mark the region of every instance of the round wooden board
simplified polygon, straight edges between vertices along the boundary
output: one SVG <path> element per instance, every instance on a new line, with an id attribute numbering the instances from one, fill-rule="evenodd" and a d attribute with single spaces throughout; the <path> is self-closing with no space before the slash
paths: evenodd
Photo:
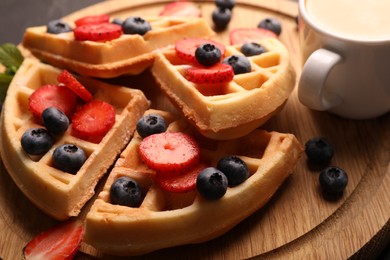
<path id="1" fill-rule="evenodd" d="M 305 156 L 301 158 L 293 174 L 266 206 L 245 220 L 223 236 L 202 244 L 182 246 L 158 251 L 142 257 L 146 259 L 154 258 L 195 259 L 242 259 L 256 256 L 271 259 L 345 259 L 352 256 L 363 259 L 374 258 L 389 241 L 390 237 L 390 155 L 390 114 L 372 120 L 356 121 L 344 119 L 324 112 L 311 111 L 299 103 L 295 89 L 285 108 L 262 128 L 295 134 L 302 143 L 315 136 L 325 136 L 334 145 L 335 153 L 332 163 L 346 170 L 349 176 L 349 182 L 343 197 L 335 201 L 325 200 L 320 191 L 318 181 L 319 171 L 308 168 Z M 23 246 L 37 233 L 57 223 L 36 209 L 16 187 L 8 175 L 2 163 L 0 166 L 0 227 L 2 231 L 0 237 L 0 256 L 4 259 L 19 259 Z M 283 30 L 280 39 L 290 51 L 291 61 L 299 79 L 301 63 L 297 26 L 295 20 L 298 12 L 297 3 L 285 0 L 237 0 L 237 4 L 233 11 L 233 18 L 227 30 L 216 35 L 215 39 L 228 44 L 228 30 L 240 27 L 256 27 L 260 20 L 267 17 L 276 17 L 282 22 Z M 66 17 L 69 21 L 88 14 L 107 13 L 114 17 L 140 16 L 157 15 L 169 1 L 133 0 L 131 1 L 108 1 L 81 10 Z M 171 105 L 158 91 L 151 74 L 147 71 L 139 76 L 117 79 L 115 82 L 144 90 L 145 94 L 152 100 L 153 107 L 171 109 Z M 75 259 L 111 258 L 83 244 Z M 215 7 L 214 1 L 197 1 L 205 18 L 212 24 L 211 13 Z"/>

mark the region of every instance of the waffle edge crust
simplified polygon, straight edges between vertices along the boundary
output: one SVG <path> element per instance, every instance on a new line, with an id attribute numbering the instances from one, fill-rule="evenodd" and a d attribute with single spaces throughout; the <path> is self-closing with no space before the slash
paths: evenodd
<path id="1" fill-rule="evenodd" d="M 116 122 L 100 143 L 96 144 L 81 140 L 71 135 L 70 127 L 63 136 L 56 138 L 52 149 L 42 156 L 30 156 L 25 153 L 20 142 L 23 132 L 29 128 L 41 126 L 35 123 L 32 115 L 28 110 L 28 98 L 34 90 L 45 84 L 57 84 L 56 80 L 57 76 L 61 71 L 49 65 L 42 64 L 38 60 L 26 58 L 9 87 L 1 115 L 0 132 L 1 137 L 0 148 L 1 158 L 9 174 L 21 191 L 39 208 L 47 214 L 58 220 L 64 220 L 73 216 L 77 216 L 84 205 L 94 194 L 94 188 L 128 143 L 134 132 L 137 121 L 144 111 L 149 108 L 149 102 L 141 91 L 133 89 L 111 85 L 85 77 L 80 77 L 79 81 L 92 93 L 95 99 L 99 99 L 110 103 L 116 109 Z M 75 144 L 83 149 L 87 156 L 87 160 L 75 175 L 67 173 L 52 167 L 52 154 L 55 147 L 64 143 L 70 143 Z"/>
<path id="2" fill-rule="evenodd" d="M 219 200 L 212 201 L 203 199 L 196 190 L 184 193 L 172 193 L 164 191 L 154 182 L 155 172 L 143 164 L 138 154 L 138 147 L 142 139 L 137 132 L 117 161 L 104 186 L 91 208 L 86 217 L 84 242 L 105 253 L 115 255 L 142 255 L 160 249 L 187 244 L 199 243 L 213 239 L 225 233 L 266 204 L 284 181 L 291 173 L 302 152 L 303 148 L 294 135 L 256 130 L 245 136 L 236 140 L 220 141 L 207 139 L 201 135 L 183 119 L 178 119 L 166 112 L 154 110 L 149 110 L 145 113 L 157 113 L 163 116 L 169 125 L 167 131 L 178 131 L 193 135 L 200 145 L 201 151 L 201 157 L 215 166 L 217 161 L 224 155 L 237 155 L 247 163 L 250 171 L 250 176 L 246 181 L 235 187 L 228 187 L 226 194 Z M 121 176 L 127 176 L 136 180 L 143 188 L 146 194 L 140 208 L 135 208 L 110 204 L 109 191 L 112 183 Z"/>

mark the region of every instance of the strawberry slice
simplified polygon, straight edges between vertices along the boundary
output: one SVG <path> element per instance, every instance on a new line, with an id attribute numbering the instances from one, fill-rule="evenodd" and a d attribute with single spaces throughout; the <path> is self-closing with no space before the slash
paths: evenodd
<path id="1" fill-rule="evenodd" d="M 69 221 L 61 223 L 41 233 L 36 236 L 24 247 L 23 252 L 23 259 L 54 259 L 58 260 L 63 259 L 72 259 L 77 252 L 81 243 L 83 234 L 83 227 L 81 222 L 77 220 L 69 220 Z"/>
<path id="2" fill-rule="evenodd" d="M 141 158 L 148 167 L 159 172 L 159 174 L 167 176 L 177 175 L 186 171 L 198 163 L 200 151 L 197 142 L 190 136 L 184 133 L 178 132 L 163 132 L 165 133 L 154 134 L 144 138 L 140 144 L 139 149 Z"/>
<path id="3" fill-rule="evenodd" d="M 28 101 L 28 106 L 30 111 L 39 122 L 41 119 L 41 115 L 44 110 L 49 107 L 55 107 L 62 111 L 69 117 L 72 115 L 77 103 L 77 95 L 72 91 L 68 88 L 52 84 L 48 84 L 42 86 L 31 94 Z"/>
<path id="4" fill-rule="evenodd" d="M 219 84 L 226 83 L 232 80 L 234 76 L 234 72 L 231 66 L 227 64 L 217 63 L 219 64 L 214 65 L 210 67 L 199 67 L 195 66 L 191 67 L 186 70 L 184 75 L 186 79 L 194 83 L 199 84 Z"/>
<path id="5" fill-rule="evenodd" d="M 122 35 L 123 31 L 121 26 L 116 24 L 110 23 L 103 23 L 99 24 L 87 24 L 77 27 L 73 30 L 74 32 L 75 39 L 81 41 L 85 41 L 87 40 L 99 42 L 103 42 L 113 40 L 118 38 Z"/>
<path id="6" fill-rule="evenodd" d="M 170 16 L 191 17 L 199 17 L 201 16 L 201 12 L 199 8 L 194 4 L 192 2 L 184 1 L 176 1 L 166 5 L 159 15 L 162 16 Z"/>
<path id="7" fill-rule="evenodd" d="M 231 30 L 229 34 L 230 44 L 233 45 L 239 44 L 243 44 L 247 42 L 257 42 L 262 39 L 267 38 L 277 38 L 278 36 L 273 32 L 272 31 L 261 28 L 236 28 L 238 29 Z"/>
<path id="8" fill-rule="evenodd" d="M 78 19 L 74 22 L 77 27 L 80 26 L 88 24 L 97 24 L 108 23 L 110 18 L 108 15 L 104 14 L 100 15 L 92 15 L 83 17 Z"/>
<path id="9" fill-rule="evenodd" d="M 113 106 L 103 101 L 98 100 L 94 100 L 88 103 L 87 103 L 81 107 L 78 111 L 76 111 L 72 118 L 72 135 L 81 139 L 95 143 L 99 143 L 105 135 L 112 127 L 115 123 L 116 112 Z"/>
<path id="10" fill-rule="evenodd" d="M 58 82 L 63 84 L 67 87 L 69 88 L 82 99 L 87 102 L 91 101 L 93 98 L 92 94 L 70 73 L 66 70 L 63 70 L 58 76 L 57 78 Z"/>
<path id="11" fill-rule="evenodd" d="M 176 42 L 175 47 L 176 52 L 178 56 L 186 61 L 197 64 L 198 63 L 195 56 L 195 52 L 198 47 L 203 44 L 208 43 L 214 44 L 221 52 L 221 57 L 223 57 L 225 53 L 225 46 L 222 44 L 218 42 L 202 38 L 198 38 L 197 37 L 193 38 L 187 38 Z"/>
<path id="12" fill-rule="evenodd" d="M 196 181 L 197 177 L 201 171 L 207 167 L 208 167 L 208 165 L 204 163 L 199 163 L 194 167 L 189 170 L 189 171 L 182 174 L 170 176 L 166 176 L 162 174 L 157 174 L 156 176 L 156 180 L 160 187 L 165 190 L 171 192 L 185 192 L 193 190 L 197 189 L 196 188 Z"/>

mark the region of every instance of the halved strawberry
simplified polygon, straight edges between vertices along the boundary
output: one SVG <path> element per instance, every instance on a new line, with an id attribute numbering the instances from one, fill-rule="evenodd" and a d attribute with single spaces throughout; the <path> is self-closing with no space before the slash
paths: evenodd
<path id="1" fill-rule="evenodd" d="M 123 31 L 121 26 L 116 24 L 110 23 L 102 23 L 100 24 L 87 24 L 76 27 L 73 31 L 76 40 L 83 41 L 89 40 L 92 41 L 99 41 L 101 42 L 113 40 L 118 38 L 122 35 Z"/>
<path id="2" fill-rule="evenodd" d="M 115 123 L 116 112 L 113 106 L 103 101 L 98 100 L 94 100 L 86 104 L 76 111 L 72 118 L 72 135 L 84 140 L 96 143 L 98 143 L 102 140 L 105 135 L 112 127 Z"/>
<path id="3" fill-rule="evenodd" d="M 50 259 L 54 260 L 67 259 L 72 259 L 77 252 L 81 243 L 83 235 L 83 227 L 81 222 L 77 220 L 69 220 L 69 221 L 61 223 L 41 233 L 36 236 L 24 247 L 23 252 L 23 259 L 29 260 L 30 259 Z"/>
<path id="4" fill-rule="evenodd" d="M 77 95 L 72 91 L 68 88 L 52 84 L 48 84 L 42 86 L 31 94 L 28 101 L 28 106 L 30 111 L 39 122 L 41 119 L 41 115 L 44 110 L 49 107 L 55 107 L 62 111 L 69 117 L 72 115 L 77 103 Z"/>
<path id="5" fill-rule="evenodd" d="M 178 132 L 163 132 L 165 133 L 154 134 L 144 138 L 139 147 L 140 156 L 145 164 L 150 168 L 157 171 L 160 174 L 169 176 L 172 175 L 176 175 L 186 171 L 198 163 L 200 151 L 197 142 L 190 136 L 184 133 Z"/>
<path id="6" fill-rule="evenodd" d="M 197 84 L 219 84 L 226 83 L 232 80 L 234 76 L 234 72 L 231 66 L 227 64 L 217 63 L 219 64 L 214 65 L 210 67 L 205 67 L 195 66 L 188 68 L 185 72 L 185 78 L 190 81 Z"/>
<path id="7" fill-rule="evenodd" d="M 71 89 L 76 94 L 85 101 L 88 102 L 92 100 L 93 98 L 92 94 L 70 73 L 66 70 L 63 70 L 58 76 L 57 78 L 58 82 L 63 84 L 67 87 Z"/>
<path id="8" fill-rule="evenodd" d="M 201 171 L 207 167 L 208 167 L 208 165 L 204 163 L 200 163 L 186 172 L 182 174 L 170 176 L 168 176 L 161 174 L 157 174 L 156 179 L 157 182 L 160 186 L 163 189 L 170 192 L 185 192 L 193 190 L 197 189 L 196 188 L 196 181 L 197 177 Z"/>
<path id="9" fill-rule="evenodd" d="M 195 52 L 198 47 L 203 44 L 208 43 L 214 44 L 221 52 L 221 57 L 223 57 L 225 53 L 225 46 L 221 43 L 212 40 L 201 38 L 195 37 L 193 38 L 187 38 L 176 42 L 175 47 L 176 52 L 179 57 L 191 63 L 197 63 L 196 57 L 195 56 Z"/>
<path id="10" fill-rule="evenodd" d="M 239 44 L 243 44 L 247 42 L 257 42 L 262 39 L 267 38 L 277 38 L 278 36 L 274 33 L 272 31 L 260 28 L 236 28 L 238 29 L 231 30 L 229 34 L 230 44 L 233 45 Z"/>
<path id="11" fill-rule="evenodd" d="M 199 8 L 194 3 L 187 1 L 176 1 L 166 5 L 159 15 L 162 16 L 170 16 L 191 17 L 199 17 L 201 16 L 201 12 Z"/>
<path id="12" fill-rule="evenodd" d="M 108 23 L 110 18 L 108 15 L 104 14 L 100 15 L 92 15 L 83 17 L 78 19 L 74 22 L 76 26 L 81 26 L 87 24 L 95 24 Z"/>

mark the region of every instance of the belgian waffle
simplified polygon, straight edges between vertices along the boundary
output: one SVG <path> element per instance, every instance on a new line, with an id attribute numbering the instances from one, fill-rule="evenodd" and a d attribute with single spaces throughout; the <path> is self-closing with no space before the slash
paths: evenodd
<path id="1" fill-rule="evenodd" d="M 103 78 L 111 78 L 126 74 L 139 74 L 153 63 L 155 55 L 155 51 L 173 44 L 178 40 L 184 37 L 200 36 L 207 37 L 215 34 L 204 19 L 192 17 L 191 18 L 169 17 L 144 17 L 151 24 L 152 30 L 143 35 L 129 35 L 123 34 L 120 38 L 107 42 L 78 41 L 74 39 L 73 32 L 57 34 L 51 34 L 46 32 L 46 26 L 32 27 L 26 29 L 22 43 L 23 46 L 32 52 L 36 57 L 57 67 L 68 69 L 76 72 L 82 75 Z"/>
<path id="2" fill-rule="evenodd" d="M 201 158 L 209 162 L 211 166 L 215 166 L 218 160 L 225 155 L 237 155 L 246 162 L 250 171 L 250 176 L 246 181 L 235 187 L 229 187 L 225 195 L 221 199 L 212 201 L 203 199 L 196 190 L 184 193 L 172 193 L 162 190 L 154 180 L 156 173 L 145 165 L 140 158 L 138 148 L 142 139 L 137 132 L 117 161 L 106 182 L 86 217 L 86 226 L 84 241 L 105 253 L 116 255 L 137 255 L 168 247 L 207 241 L 223 234 L 260 208 L 268 201 L 278 188 L 290 174 L 302 152 L 302 146 L 292 134 L 286 134 L 261 130 L 256 130 L 241 138 L 234 140 L 220 141 L 207 139 L 191 126 L 183 118 L 179 119 L 166 112 L 154 110 L 149 110 L 145 113 L 156 113 L 162 115 L 166 120 L 168 127 L 167 131 L 175 132 L 180 131 L 191 135 L 198 141 L 201 151 Z M 132 178 L 140 184 L 146 194 L 140 207 L 136 208 L 110 204 L 110 187 L 115 180 L 123 176 L 127 176 Z"/>
<path id="3" fill-rule="evenodd" d="M 99 144 L 87 142 L 72 136 L 69 128 L 66 133 L 56 140 L 52 149 L 42 156 L 28 156 L 21 147 L 21 137 L 26 129 L 39 126 L 28 109 L 28 98 L 34 90 L 45 84 L 56 84 L 56 78 L 61 71 L 49 65 L 45 65 L 34 59 L 25 59 L 14 78 L 8 90 L 1 117 L 1 135 L 0 150 L 2 160 L 8 172 L 16 184 L 25 195 L 44 212 L 57 219 L 62 220 L 78 214 L 85 203 L 94 193 L 94 189 L 97 183 L 128 143 L 134 131 L 137 120 L 149 106 L 149 102 L 141 91 L 128 88 L 110 85 L 92 79 L 80 77 L 79 79 L 93 95 L 95 99 L 99 99 L 110 103 L 116 109 L 116 120 L 115 124 Z M 52 155 L 54 148 L 63 143 L 69 143 L 77 145 L 85 151 L 87 159 L 81 168 L 75 175 L 67 173 L 52 167 Z"/>
<path id="4" fill-rule="evenodd" d="M 157 53 L 156 58 L 151 70 L 162 90 L 183 115 L 196 126 L 201 133 L 212 139 L 231 139 L 243 136 L 263 124 L 270 118 L 282 109 L 293 89 L 295 84 L 295 73 L 290 63 L 288 51 L 281 42 L 274 38 L 267 38 L 258 42 L 266 48 L 267 52 L 259 55 L 248 57 L 251 63 L 252 71 L 248 73 L 235 75 L 232 81 L 221 87 L 215 88 L 205 84 L 196 84 L 187 80 L 184 75 L 189 64 L 178 57 L 174 49 L 165 50 Z M 226 46 L 226 57 L 232 55 L 243 55 L 240 51 L 241 45 Z"/>

